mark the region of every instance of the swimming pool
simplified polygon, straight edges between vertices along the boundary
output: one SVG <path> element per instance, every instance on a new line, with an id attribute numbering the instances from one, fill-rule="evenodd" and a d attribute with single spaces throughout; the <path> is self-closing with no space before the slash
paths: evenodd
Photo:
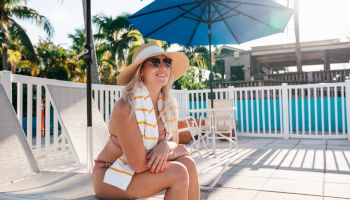
<path id="1" fill-rule="evenodd" d="M 306 132 L 318 132 L 322 131 L 322 118 L 324 123 L 323 130 L 325 132 L 347 132 L 346 121 L 346 106 L 345 97 L 343 103 L 341 98 L 330 97 L 321 99 L 322 98 L 311 98 L 297 99 L 293 98 L 289 99 L 288 104 L 289 111 L 288 116 L 288 120 L 291 131 L 300 131 L 304 130 Z M 282 128 L 282 110 L 281 99 L 278 98 L 269 100 L 265 99 L 249 99 L 237 100 L 236 105 L 237 106 L 238 128 L 239 132 L 264 132 L 275 131 L 280 132 Z M 189 101 L 189 109 L 198 109 L 207 108 L 207 102 L 195 102 Z M 327 115 L 330 110 L 330 116 Z M 337 112 L 334 111 L 337 107 Z M 322 111 L 323 113 L 323 118 L 322 117 Z"/>

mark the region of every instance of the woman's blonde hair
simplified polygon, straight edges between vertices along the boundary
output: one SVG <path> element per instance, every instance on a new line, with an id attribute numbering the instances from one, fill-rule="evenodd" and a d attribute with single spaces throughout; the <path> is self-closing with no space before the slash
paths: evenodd
<path id="1" fill-rule="evenodd" d="M 172 73 L 170 70 L 170 74 L 168 82 L 165 86 L 162 87 L 161 91 L 161 95 L 163 99 L 164 103 L 164 110 L 166 114 L 166 121 L 173 121 L 177 123 L 178 120 L 177 107 L 176 103 L 173 101 L 173 97 L 171 93 L 171 89 L 174 81 L 174 78 Z M 134 113 L 135 109 L 134 92 L 135 94 L 136 89 L 142 87 L 142 79 L 140 78 L 141 72 L 143 68 L 143 64 L 141 64 L 136 71 L 136 72 L 128 84 L 124 87 L 121 98 L 130 105 L 131 109 L 130 117 Z"/>

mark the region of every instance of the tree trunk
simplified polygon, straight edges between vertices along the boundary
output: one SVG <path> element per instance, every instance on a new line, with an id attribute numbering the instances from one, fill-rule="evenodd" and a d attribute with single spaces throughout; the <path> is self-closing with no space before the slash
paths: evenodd
<path id="1" fill-rule="evenodd" d="M 91 79 L 92 83 L 96 84 L 100 84 L 101 83 L 98 71 L 98 67 L 97 58 L 94 45 L 93 38 L 92 36 L 91 39 L 91 44 L 92 66 L 92 70 L 91 75 L 92 75 Z M 85 17 L 86 9 L 86 1 L 84 0 L 82 0 L 83 7 L 83 11 L 85 26 L 85 32 L 86 30 L 86 15 Z M 91 35 L 92 35 L 92 32 L 88 33 Z M 90 23 L 92 22 L 87 22 Z"/>
<path id="2" fill-rule="evenodd" d="M 297 72 L 302 72 L 302 55 L 300 47 L 299 27 L 299 0 L 295 0 L 294 3 L 294 7 L 295 11 L 294 20 L 295 38 L 296 39 L 295 43 L 296 51 L 296 60 Z"/>
<path id="3" fill-rule="evenodd" d="M 8 55 L 7 54 L 7 49 L 8 51 L 7 45 L 6 43 L 2 43 L 2 66 L 3 70 L 7 70 L 10 71 L 9 66 L 7 62 Z"/>

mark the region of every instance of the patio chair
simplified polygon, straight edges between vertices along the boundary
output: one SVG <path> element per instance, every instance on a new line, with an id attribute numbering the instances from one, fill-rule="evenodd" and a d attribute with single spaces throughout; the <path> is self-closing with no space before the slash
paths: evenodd
<path id="1" fill-rule="evenodd" d="M 195 152 L 192 150 L 194 149 L 202 156 L 200 152 L 201 152 L 201 141 L 205 149 L 207 149 L 207 146 L 203 136 L 202 133 L 200 126 L 198 125 L 196 120 L 191 116 L 190 116 L 185 119 L 188 129 L 189 133 L 190 132 L 192 140 L 192 144 L 190 145 L 191 151 L 191 152 Z"/>
<path id="2" fill-rule="evenodd" d="M 230 152 L 234 145 L 237 153 L 238 145 L 237 133 L 236 122 L 234 112 L 234 110 L 228 108 L 233 108 L 233 104 L 232 100 L 214 100 L 214 105 L 213 111 L 207 113 L 205 120 L 205 126 L 202 127 L 202 131 L 206 133 L 207 137 L 207 143 L 211 138 L 212 142 L 213 149 L 215 152 L 216 144 L 216 139 L 224 140 L 229 142 L 229 148 Z"/>
<path id="3" fill-rule="evenodd" d="M 25 134 L 22 128 L 16 115 L 15 111 L 10 102 L 6 94 L 2 84 L 0 84 L 0 148 L 0 171 L 3 172 L 0 176 L 0 185 L 7 182 L 25 177 L 34 175 L 40 171 L 35 161 L 34 157 L 25 137 Z"/>
<path id="4" fill-rule="evenodd" d="M 78 159 L 81 164 L 87 164 L 87 156 L 86 129 L 87 125 L 86 112 L 86 88 L 78 88 L 66 87 L 58 86 L 46 85 L 48 95 L 49 95 L 52 105 L 58 114 L 58 118 L 62 126 L 66 131 Z M 92 102 L 92 116 L 93 138 L 93 159 L 96 159 L 98 155 L 102 150 L 109 138 L 109 132 L 107 127 L 93 99 Z"/>
<path id="5" fill-rule="evenodd" d="M 72 173 L 62 172 L 41 172 L 37 164 L 34 156 L 27 141 L 23 130 L 16 115 L 15 111 L 6 94 L 2 84 L 0 84 L 0 164 L 0 171 L 2 172 L 0 175 L 0 199 L 77 199 L 81 198 L 92 199 L 96 199 L 92 186 L 91 175 L 71 172 Z"/>

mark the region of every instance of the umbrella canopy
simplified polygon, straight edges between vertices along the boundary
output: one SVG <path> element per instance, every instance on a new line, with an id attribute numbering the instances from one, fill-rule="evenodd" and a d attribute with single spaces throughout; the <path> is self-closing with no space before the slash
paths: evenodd
<path id="1" fill-rule="evenodd" d="M 175 0 L 156 0 L 128 18 L 129 20 L 146 38 L 152 38 L 180 44 L 187 46 L 198 45 L 209 45 L 209 50 L 211 53 L 211 44 L 239 44 L 276 33 L 283 32 L 286 25 L 293 14 L 293 10 L 271 0 Z M 210 80 L 211 94 L 212 92 L 212 80 L 213 76 L 211 72 Z M 211 70 L 211 61 L 208 68 Z"/>

